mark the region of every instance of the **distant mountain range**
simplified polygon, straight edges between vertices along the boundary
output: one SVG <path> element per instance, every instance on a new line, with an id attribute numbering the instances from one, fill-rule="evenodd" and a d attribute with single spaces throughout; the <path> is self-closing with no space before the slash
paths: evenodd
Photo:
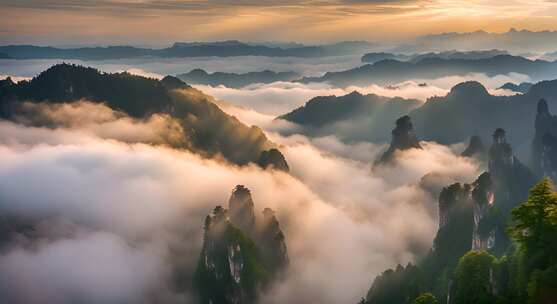
<path id="1" fill-rule="evenodd" d="M 192 84 L 199 84 L 215 86 L 222 85 L 232 88 L 238 88 L 255 83 L 270 83 L 278 81 L 291 81 L 300 76 L 294 72 L 276 72 L 268 70 L 238 74 L 239 73 L 228 73 L 220 72 L 208 73 L 201 69 L 195 69 L 187 73 L 177 75 L 177 77 L 186 82 Z"/>
<path id="2" fill-rule="evenodd" d="M 419 100 L 414 99 L 392 98 L 380 96 L 373 94 L 363 95 L 355 91 L 343 96 L 321 96 L 313 98 L 304 105 L 277 118 L 300 124 L 304 128 L 303 133 L 313 136 L 337 135 L 342 140 L 349 141 L 361 141 L 384 142 L 388 140 L 392 124 L 397 118 L 406 114 L 421 104 Z"/>
<path id="3" fill-rule="evenodd" d="M 261 44 L 252 44 L 231 40 L 232 41 L 208 42 L 176 43 L 170 47 L 159 49 L 141 48 L 129 46 L 90 47 L 74 48 L 62 48 L 26 45 L 16 45 L 0 46 L 0 52 L 15 59 L 66 59 L 99 60 L 145 57 L 161 57 L 165 58 L 184 57 L 200 57 L 211 56 L 220 57 L 243 56 L 290 57 L 317 57 L 362 54 L 371 49 L 373 44 L 362 41 L 348 41 L 325 45 L 306 46 L 302 45 L 289 45 L 273 46 Z"/>
<path id="4" fill-rule="evenodd" d="M 373 83 L 385 85 L 402 82 L 413 79 L 433 79 L 441 77 L 456 75 L 464 75 L 472 73 L 484 73 L 489 76 L 512 73 L 519 73 L 527 75 L 536 80 L 552 79 L 557 78 L 557 61 L 531 60 L 519 56 L 505 55 L 498 55 L 493 57 L 481 59 L 458 59 L 424 58 L 416 62 L 409 62 L 387 59 L 345 71 L 335 72 L 329 72 L 320 77 L 304 77 L 299 81 L 304 83 L 317 82 L 328 82 L 339 86 L 358 85 L 368 85 Z"/>
<path id="5" fill-rule="evenodd" d="M 557 31 L 534 31 L 510 29 L 509 31 L 502 33 L 490 33 L 485 31 L 481 31 L 462 33 L 446 33 L 422 36 L 417 38 L 415 42 L 400 46 L 390 51 L 393 52 L 413 53 L 420 52 L 443 51 L 456 49 L 461 50 L 496 49 L 503 49 L 513 53 L 536 52 L 541 53 L 557 51 Z"/>
<path id="6" fill-rule="evenodd" d="M 394 121 L 403 115 L 410 115 L 417 135 L 422 139 L 447 144 L 451 144 L 466 141 L 473 135 L 479 135 L 485 142 L 489 142 L 489 138 L 494 129 L 503 128 L 508 131 L 508 139 L 516 148 L 531 143 L 523 141 L 532 137 L 532 128 L 536 115 L 536 104 L 541 98 L 546 99 L 550 108 L 557 109 L 557 80 L 540 82 L 532 86 L 527 93 L 510 96 L 492 96 L 479 82 L 466 82 L 456 85 L 446 96 L 429 98 L 423 106 L 416 101 L 382 97 L 353 93 L 338 97 L 333 96 L 317 97 L 309 101 L 303 106 L 279 117 L 303 126 L 305 134 L 324 136 L 335 135 L 345 142 L 361 141 L 382 142 L 387 140 Z"/>
<path id="7" fill-rule="evenodd" d="M 361 60 L 364 63 L 373 63 L 384 60 L 389 59 L 401 61 L 418 62 L 424 59 L 428 59 L 435 58 L 448 60 L 453 59 L 461 59 L 470 60 L 485 59 L 501 55 L 509 55 L 508 51 L 494 49 L 492 50 L 468 51 L 458 51 L 454 50 L 441 52 L 434 52 L 410 54 L 411 55 L 403 54 L 398 54 L 382 52 L 368 53 L 363 56 Z"/>
<path id="8" fill-rule="evenodd" d="M 503 89 L 518 93 L 527 93 L 533 85 L 532 83 L 528 82 L 523 82 L 519 84 L 518 85 L 510 82 L 506 83 L 503 86 L 499 87 L 499 89 Z"/>

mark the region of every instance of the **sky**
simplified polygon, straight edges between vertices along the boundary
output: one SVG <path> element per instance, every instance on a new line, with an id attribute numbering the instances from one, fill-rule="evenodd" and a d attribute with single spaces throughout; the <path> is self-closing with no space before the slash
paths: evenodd
<path id="1" fill-rule="evenodd" d="M 318 43 L 345 40 L 398 41 L 426 34 L 448 32 L 466 32 L 480 30 L 492 32 L 505 32 L 511 28 L 533 30 L 557 30 L 557 0 L 420 0 L 416 1 L 402 0 L 166 0 L 0 0 L 0 44 L 31 44 L 64 46 L 87 45 L 128 44 L 147 46 L 162 46 L 177 41 L 204 41 L 234 39 L 249 41 L 298 41 Z"/>

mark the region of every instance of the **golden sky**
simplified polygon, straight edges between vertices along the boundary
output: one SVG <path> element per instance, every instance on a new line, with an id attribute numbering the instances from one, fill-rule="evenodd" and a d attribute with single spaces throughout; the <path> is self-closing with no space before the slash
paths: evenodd
<path id="1" fill-rule="evenodd" d="M 0 0 L 0 44 L 17 43 L 28 43 L 50 45 L 109 44 L 165 45 L 174 41 L 195 41 L 236 39 L 248 41 L 286 41 L 325 42 L 343 40 L 399 40 L 429 33 L 481 31 L 502 32 L 511 28 L 535 30 L 557 30 L 557 0 L 423 0 L 419 1 L 401 0 L 233 0 L 43 0 Z"/>

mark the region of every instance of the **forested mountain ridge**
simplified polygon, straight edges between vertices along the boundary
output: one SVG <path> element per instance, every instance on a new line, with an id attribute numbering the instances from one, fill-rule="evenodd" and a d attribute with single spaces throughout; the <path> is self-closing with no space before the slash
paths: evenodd
<path id="1" fill-rule="evenodd" d="M 449 144 L 467 141 L 472 134 L 479 136 L 483 142 L 489 142 L 493 130 L 500 127 L 507 131 L 507 140 L 514 146 L 523 150 L 529 147 L 533 132 L 532 126 L 536 117 L 536 103 L 541 99 L 545 99 L 549 108 L 557 108 L 557 80 L 539 82 L 533 85 L 526 94 L 519 94 L 511 96 L 492 96 L 483 85 L 475 81 L 464 82 L 454 86 L 447 95 L 429 98 L 425 103 L 415 100 L 409 100 L 398 98 L 388 98 L 371 95 L 363 95 L 356 92 L 343 96 L 326 96 L 313 98 L 304 105 L 288 113 L 278 117 L 298 124 L 303 127 L 302 132 L 311 135 L 334 135 L 346 142 L 360 141 L 381 142 L 389 140 L 388 136 L 392 122 L 405 114 L 411 117 L 417 136 L 423 140 Z"/>
<path id="2" fill-rule="evenodd" d="M 83 100 L 104 105 L 137 119 L 147 119 L 154 114 L 165 114 L 178 122 L 185 137 L 177 148 L 187 148 L 208 157 L 219 155 L 234 163 L 245 164 L 258 161 L 263 152 L 275 147 L 259 128 L 246 126 L 234 117 L 223 112 L 213 101 L 212 97 L 206 95 L 174 77 L 168 76 L 159 80 L 123 73 L 103 73 L 95 69 L 74 65 L 60 64 L 51 67 L 31 80 L 15 83 L 8 79 L 1 82 L 0 89 L 0 113 L 3 118 L 13 119 L 32 114 L 32 117 L 26 117 L 26 121 L 37 126 L 45 126 L 37 117 L 38 113 L 25 112 L 22 106 L 25 102 L 50 105 L 73 103 Z"/>

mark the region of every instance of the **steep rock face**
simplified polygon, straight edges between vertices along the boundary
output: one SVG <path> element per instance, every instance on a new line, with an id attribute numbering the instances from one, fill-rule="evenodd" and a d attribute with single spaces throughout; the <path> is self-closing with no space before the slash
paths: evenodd
<path id="1" fill-rule="evenodd" d="M 268 281 L 269 274 L 264 267 L 258 250 L 254 243 L 240 230 L 234 227 L 230 222 L 224 208 L 218 206 L 213 210 L 212 215 L 206 217 L 205 224 L 204 242 L 202 250 L 194 276 L 194 286 L 197 293 L 199 303 L 206 304 L 215 304 L 219 303 L 226 304 L 255 303 L 257 299 L 257 293 L 260 287 Z"/>
<path id="2" fill-rule="evenodd" d="M 470 198 L 471 189 L 471 185 L 465 184 L 456 183 L 447 187 L 443 188 L 439 196 L 439 230 L 448 224 L 451 218 L 451 213 L 458 207 L 467 205 Z"/>
<path id="3" fill-rule="evenodd" d="M 380 163 L 388 162 L 392 160 L 396 151 L 399 150 L 401 151 L 406 150 L 413 148 L 421 149 L 422 148 L 419 143 L 417 138 L 411 121 L 409 116 L 406 115 L 399 118 L 396 122 L 396 126 L 392 133 L 392 138 L 390 146 L 388 150 L 383 154 L 379 160 L 379 164 Z"/>
<path id="4" fill-rule="evenodd" d="M 494 248 L 496 239 L 495 238 L 496 228 L 492 224 L 488 223 L 488 219 L 490 216 L 491 209 L 494 203 L 494 195 L 491 178 L 489 173 L 483 173 L 473 184 L 472 198 L 473 204 L 473 228 L 472 243 L 471 250 L 490 250 Z"/>
<path id="5" fill-rule="evenodd" d="M 258 164 L 260 167 L 265 169 L 268 168 L 274 169 L 286 172 L 289 172 L 289 167 L 283 154 L 276 148 L 272 148 L 272 149 L 261 152 L 258 162 Z"/>
<path id="6" fill-rule="evenodd" d="M 531 171 L 520 162 L 513 154 L 512 147 L 506 140 L 506 131 L 498 127 L 493 134 L 493 143 L 489 150 L 489 160 L 488 165 L 495 193 L 496 205 L 500 212 L 504 215 L 508 214 L 511 209 L 527 198 L 529 188 L 535 184 L 535 178 Z"/>
<path id="7" fill-rule="evenodd" d="M 535 121 L 535 134 L 532 146 L 532 164 L 536 174 L 538 177 L 545 176 L 551 177 L 553 180 L 557 180 L 557 116 L 550 114 L 546 100 L 542 99 L 538 102 L 537 109 L 537 113 Z"/>
<path id="8" fill-rule="evenodd" d="M 262 212 L 263 216 L 258 233 L 258 244 L 261 247 L 265 264 L 272 273 L 278 271 L 286 266 L 289 262 L 285 238 L 278 221 L 273 210 L 269 208 L 265 208 Z"/>
<path id="9" fill-rule="evenodd" d="M 199 303 L 203 304 L 256 303 L 259 291 L 263 288 L 287 266 L 289 262 L 285 238 L 274 211 L 269 208 L 264 208 L 262 219 L 258 220 L 255 215 L 253 202 L 250 190 L 239 184 L 234 189 L 229 201 L 229 210 L 217 206 L 205 220 L 203 245 L 194 277 L 194 288 L 197 294 Z"/>
<path id="10" fill-rule="evenodd" d="M 242 185 L 237 185 L 233 191 L 229 200 L 230 220 L 234 225 L 249 235 L 252 235 L 255 230 L 255 218 L 254 203 L 249 189 Z"/>
<path id="11" fill-rule="evenodd" d="M 470 250 L 472 241 L 473 227 L 473 206 L 472 197 L 473 185 L 469 184 L 464 184 L 456 183 L 444 188 L 439 195 L 439 228 L 433 243 L 433 248 L 430 254 L 424 262 L 431 271 L 431 276 L 436 279 L 446 268 L 455 267 L 459 257 Z M 447 282 L 440 282 L 436 288 L 439 294 L 444 294 L 446 291 L 446 286 Z"/>
<path id="12" fill-rule="evenodd" d="M 474 158 L 482 161 L 487 159 L 487 151 L 480 137 L 476 135 L 475 135 L 470 138 L 469 144 L 465 150 L 461 153 L 461 156 Z"/>

